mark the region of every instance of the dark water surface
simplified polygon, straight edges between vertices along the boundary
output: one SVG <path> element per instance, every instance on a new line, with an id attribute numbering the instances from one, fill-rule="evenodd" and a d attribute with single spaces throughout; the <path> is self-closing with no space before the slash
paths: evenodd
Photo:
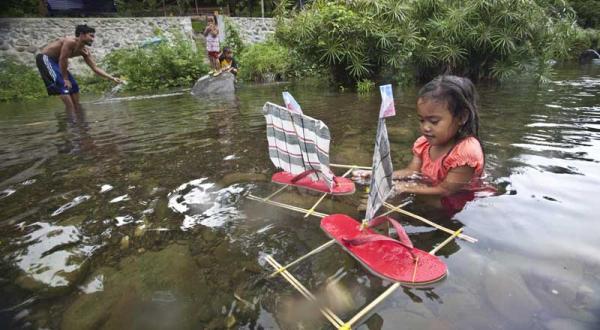
<path id="1" fill-rule="evenodd" d="M 191 329 L 214 328 L 269 329 L 326 329 L 331 326 L 282 278 L 264 279 L 271 269 L 261 258 L 266 252 L 285 264 L 328 240 L 315 219 L 244 199 L 246 193 L 265 196 L 277 188 L 267 181 L 274 169 L 267 156 L 265 124 L 260 108 L 267 101 L 281 102 L 281 91 L 288 87 L 307 114 L 327 122 L 332 134 L 331 162 L 370 165 L 380 99 L 377 94 L 365 97 L 304 85 L 244 86 L 233 99 L 205 100 L 185 94 L 159 98 L 99 102 L 88 96 L 84 115 L 67 116 L 58 99 L 0 105 L 0 328 L 63 329 Z M 408 209 L 451 228 L 465 227 L 465 233 L 480 240 L 474 244 L 457 239 L 438 252 L 450 270 L 446 280 L 426 288 L 401 288 L 358 323 L 361 329 L 600 329 L 600 234 L 597 223 L 600 206 L 600 67 L 560 68 L 552 83 L 540 87 L 526 82 L 511 82 L 501 86 L 480 86 L 482 138 L 486 153 L 488 180 L 498 187 L 500 194 L 472 201 L 460 212 L 451 217 L 428 198 L 408 196 Z M 391 285 L 371 275 L 338 247 L 333 247 L 292 269 L 297 278 L 346 320 Z M 397 116 L 387 122 L 395 168 L 408 164 L 411 146 L 418 135 L 415 108 L 415 88 L 396 89 Z M 448 236 L 408 218 L 398 216 L 417 247 L 429 250 Z M 342 212 L 358 218 L 357 208 L 365 194 L 363 189 L 351 197 L 327 198 L 317 210 L 326 213 Z M 308 208 L 320 195 L 290 189 L 278 198 L 283 201 Z"/>

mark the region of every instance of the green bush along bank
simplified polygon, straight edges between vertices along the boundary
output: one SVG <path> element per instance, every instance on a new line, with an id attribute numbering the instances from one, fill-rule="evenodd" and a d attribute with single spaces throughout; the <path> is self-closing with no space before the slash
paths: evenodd
<path id="1" fill-rule="evenodd" d="M 45 87 L 36 70 L 18 62 L 15 58 L 10 57 L 0 58 L 0 72 L 2 72 L 2 79 L 0 79 L 0 102 L 24 100 L 38 98 L 46 95 Z"/>
<path id="2" fill-rule="evenodd" d="M 126 90 L 153 90 L 176 87 L 190 87 L 197 78 L 207 73 L 208 68 L 201 58 L 207 54 L 194 50 L 193 43 L 176 33 L 171 39 L 145 48 L 139 47 L 116 50 L 110 53 L 103 59 L 103 63 L 109 72 L 115 73 L 127 81 Z"/>
<path id="3" fill-rule="evenodd" d="M 291 66 L 289 50 L 271 40 L 266 42 L 249 45 L 239 58 L 240 64 L 240 79 L 257 82 L 262 82 L 285 79 L 286 75 L 290 70 Z"/>
<path id="4" fill-rule="evenodd" d="M 328 68 L 336 81 L 350 85 L 364 79 L 376 79 L 382 76 L 406 76 L 406 72 L 423 81 L 441 73 L 450 73 L 469 76 L 475 79 L 487 79 L 502 80 L 519 73 L 531 73 L 534 77 L 542 78 L 549 73 L 549 59 L 559 60 L 568 57 L 578 29 L 575 23 L 575 14 L 569 6 L 559 0 L 510 1 L 465 0 L 461 1 L 429 0 L 381 0 L 377 1 L 363 0 L 348 1 L 342 0 L 315 0 L 303 11 L 282 10 L 276 33 L 277 40 L 300 54 L 310 62 Z"/>
<path id="5" fill-rule="evenodd" d="M 569 0 L 568 2 L 572 7 L 575 11 L 577 15 L 577 20 L 578 24 L 584 28 L 600 29 L 600 1 L 596 0 Z"/>

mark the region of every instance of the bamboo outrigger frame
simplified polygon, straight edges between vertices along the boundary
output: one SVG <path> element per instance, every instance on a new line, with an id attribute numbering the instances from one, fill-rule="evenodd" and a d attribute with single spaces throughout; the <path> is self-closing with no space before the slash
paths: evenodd
<path id="1" fill-rule="evenodd" d="M 332 239 L 286 265 L 282 265 L 269 255 L 265 256 L 264 260 L 272 266 L 274 270 L 268 277 L 273 277 L 280 275 L 286 280 L 307 299 L 318 304 L 316 297 L 291 274 L 288 269 L 298 264 L 309 257 L 323 251 L 337 242 Z M 319 305 L 320 312 L 336 329 L 343 330 L 351 330 L 354 325 L 402 285 L 410 285 L 405 283 L 394 282 L 391 286 L 387 288 L 384 292 L 364 307 L 349 320 L 345 322 L 333 313 L 329 308 Z M 432 249 L 429 254 L 434 255 L 446 245 L 456 238 L 459 238 L 471 243 L 477 242 L 477 239 L 462 233 L 463 227 L 455 231 L 440 225 L 423 217 L 402 209 L 408 202 L 395 206 L 387 202 L 382 205 L 388 209 L 383 215 L 387 215 L 396 212 L 420 221 L 439 230 L 449 234 L 447 238 Z M 328 215 L 314 210 L 320 203 L 328 194 L 324 193 L 310 209 L 307 209 L 271 200 L 278 194 L 289 186 L 285 185 L 265 198 L 258 197 L 251 194 L 247 195 L 247 199 L 279 207 L 304 214 L 304 218 L 311 216 L 322 218 Z M 351 165 L 335 164 L 330 164 L 331 167 L 346 168 L 349 170 L 343 174 L 344 177 L 356 169 L 371 169 L 371 167 Z"/>

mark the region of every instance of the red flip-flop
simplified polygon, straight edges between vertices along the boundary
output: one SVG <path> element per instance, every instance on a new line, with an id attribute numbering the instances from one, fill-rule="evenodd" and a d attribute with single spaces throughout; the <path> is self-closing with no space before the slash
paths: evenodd
<path id="1" fill-rule="evenodd" d="M 334 195 L 344 195 L 353 194 L 355 191 L 355 186 L 353 181 L 344 177 L 334 177 L 334 182 L 332 188 L 330 189 L 326 182 L 322 179 L 314 181 L 309 174 L 315 173 L 315 170 L 309 170 L 297 175 L 295 175 L 289 172 L 283 171 L 273 174 L 272 178 L 272 182 L 304 188 Z"/>
<path id="2" fill-rule="evenodd" d="M 341 246 L 372 273 L 377 276 L 396 282 L 408 285 L 424 285 L 439 281 L 447 275 L 447 267 L 439 258 L 424 251 L 414 248 L 408 237 L 400 225 L 392 219 L 387 217 L 379 217 L 372 221 L 377 224 L 387 221 L 392 222 L 401 240 L 396 240 L 384 235 L 379 234 L 368 228 L 361 230 L 361 223 L 346 215 L 340 214 L 334 214 L 323 218 L 321 222 L 321 228 Z"/>

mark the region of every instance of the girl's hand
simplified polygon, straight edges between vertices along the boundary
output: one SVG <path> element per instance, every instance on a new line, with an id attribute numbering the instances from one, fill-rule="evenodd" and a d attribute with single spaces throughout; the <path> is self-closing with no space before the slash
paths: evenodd
<path id="1" fill-rule="evenodd" d="M 352 180 L 360 184 L 368 184 L 371 176 L 372 171 L 368 170 L 354 170 L 352 173 Z"/>
<path id="2" fill-rule="evenodd" d="M 362 180 L 370 178 L 371 176 L 372 171 L 368 170 L 356 170 L 352 171 L 352 177 L 353 181 L 355 179 Z"/>
<path id="3" fill-rule="evenodd" d="M 394 195 L 398 195 L 405 192 L 410 192 L 412 188 L 415 188 L 418 184 L 414 182 L 400 181 L 396 181 L 394 184 Z"/>

